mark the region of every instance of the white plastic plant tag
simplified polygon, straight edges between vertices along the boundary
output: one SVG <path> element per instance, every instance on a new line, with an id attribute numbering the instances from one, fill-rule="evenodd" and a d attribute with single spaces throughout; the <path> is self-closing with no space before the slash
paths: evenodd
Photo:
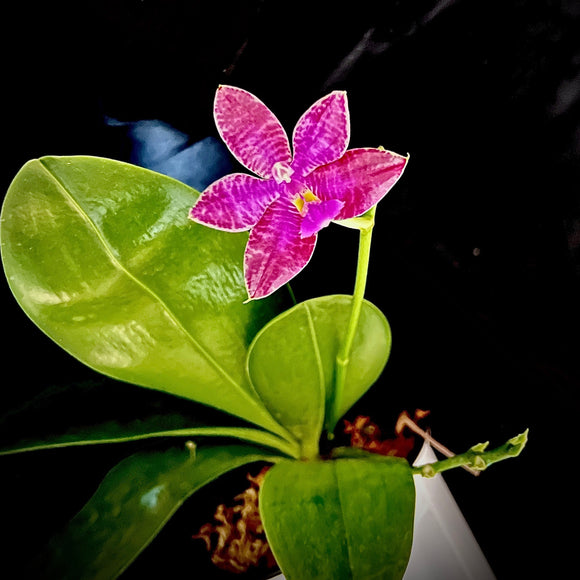
<path id="1" fill-rule="evenodd" d="M 414 540 L 409 563 L 403 580 L 496 580 L 492 570 L 444 480 L 441 474 L 437 474 L 434 478 L 428 479 L 418 475 L 414 475 L 416 491 L 416 508 L 414 520 Z M 429 443 L 425 441 L 421 450 L 413 465 L 418 466 L 437 461 L 435 454 Z"/>

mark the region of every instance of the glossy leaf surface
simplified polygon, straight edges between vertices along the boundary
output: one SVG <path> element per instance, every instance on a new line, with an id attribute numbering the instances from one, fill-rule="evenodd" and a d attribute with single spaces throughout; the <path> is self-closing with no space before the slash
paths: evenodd
<path id="1" fill-rule="evenodd" d="M 415 493 L 411 469 L 405 460 L 379 456 L 361 458 L 345 458 L 328 461 L 296 462 L 281 462 L 269 470 L 260 494 L 260 511 L 270 545 L 287 580 L 303 580 L 310 577 L 319 580 L 397 580 L 402 578 L 410 555 L 412 540 Z"/>
<path id="2" fill-rule="evenodd" d="M 238 445 L 201 448 L 193 455 L 186 448 L 138 453 L 121 462 L 109 473 L 88 503 L 73 519 L 66 530 L 52 540 L 43 554 L 32 564 L 41 578 L 64 580 L 110 580 L 117 577 L 151 541 L 175 512 L 192 493 L 226 472 L 251 462 L 277 460 L 258 447 Z"/>
<path id="3" fill-rule="evenodd" d="M 351 312 L 352 297 L 340 295 L 330 295 L 306 301 L 283 313 L 269 323 L 259 332 L 251 346 L 248 355 L 248 369 L 251 382 L 273 416 L 299 439 L 307 450 L 317 446 L 324 420 L 325 407 L 331 408 L 334 385 L 336 358 L 345 335 Z M 391 336 L 389 325 L 383 314 L 371 302 L 365 301 L 362 307 L 360 318 L 349 361 L 340 412 L 345 413 L 376 380 L 385 366 L 390 352 Z"/>
<path id="4" fill-rule="evenodd" d="M 1 229 L 2 257 L 10 287 L 22 308 L 39 327 L 66 350 L 93 369 L 121 380 L 160 390 L 210 405 L 272 430 L 281 430 L 253 394 L 245 376 L 246 349 L 258 329 L 279 311 L 279 298 L 243 305 L 246 294 L 241 266 L 247 235 L 223 233 L 194 224 L 186 217 L 198 194 L 195 190 L 166 176 L 112 160 L 87 157 L 48 157 L 26 163 L 13 181 L 3 204 Z"/>

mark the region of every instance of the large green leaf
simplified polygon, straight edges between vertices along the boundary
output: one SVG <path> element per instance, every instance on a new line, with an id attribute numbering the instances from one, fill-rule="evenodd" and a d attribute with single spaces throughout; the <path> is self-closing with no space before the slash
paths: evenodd
<path id="1" fill-rule="evenodd" d="M 243 304 L 246 297 L 242 267 L 246 235 L 219 232 L 193 223 L 188 218 L 188 211 L 197 198 L 197 192 L 176 180 L 129 164 L 92 157 L 47 157 L 27 163 L 11 183 L 2 211 L 1 236 L 4 269 L 15 298 L 31 319 L 63 348 L 93 369 L 121 380 L 171 393 L 210 405 L 276 432 L 283 431 L 253 394 L 245 375 L 246 348 L 259 328 L 280 310 L 280 298 Z"/>
<path id="2" fill-rule="evenodd" d="M 88 503 L 72 520 L 66 530 L 53 538 L 45 550 L 32 564 L 31 577 L 64 580 L 111 580 L 125 570 L 151 541 L 185 500 L 198 489 L 230 470 L 255 461 L 274 461 L 280 459 L 259 448 L 246 445 L 199 448 L 194 455 L 184 448 L 138 453 L 121 462 L 109 473 Z"/>
<path id="3" fill-rule="evenodd" d="M 257 335 L 248 352 L 248 372 L 253 386 L 275 418 L 292 432 L 302 443 L 306 455 L 317 448 L 324 420 L 325 406 L 330 411 L 333 405 L 336 358 L 345 336 L 352 309 L 352 296 L 332 295 L 306 301 L 283 313 L 266 325 Z M 368 389 L 378 378 L 388 359 L 391 343 L 390 327 L 383 314 L 371 302 L 365 301 L 362 306 L 360 318 L 347 367 L 346 379 L 340 403 L 338 417 L 327 416 L 327 426 L 332 426 Z"/>
<path id="4" fill-rule="evenodd" d="M 296 462 L 286 461 L 276 464 L 269 470 L 260 493 L 260 512 L 269 543 L 286 580 L 399 580 L 403 575 L 411 552 L 415 496 L 415 491 L 411 469 L 405 460 L 371 455 L 364 458 L 345 458 L 327 461 Z"/>
<path id="5" fill-rule="evenodd" d="M 28 451 L 49 449 L 83 445 L 126 442 L 151 438 L 207 436 L 212 437 L 228 437 L 268 446 L 294 456 L 298 456 L 298 447 L 266 431 L 254 428 L 251 424 L 212 408 L 150 389 L 141 389 L 96 374 L 96 380 L 47 387 L 20 405 L 12 407 L 0 417 L 0 456 Z"/>

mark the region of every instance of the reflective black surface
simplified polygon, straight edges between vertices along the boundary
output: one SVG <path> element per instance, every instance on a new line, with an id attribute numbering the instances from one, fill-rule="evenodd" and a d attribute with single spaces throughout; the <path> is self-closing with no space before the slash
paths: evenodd
<path id="1" fill-rule="evenodd" d="M 403 179 L 379 206 L 367 296 L 383 310 L 392 324 L 395 345 L 383 378 L 355 410 L 370 414 L 388 431 L 400 409 L 429 408 L 432 434 L 457 452 L 486 438 L 497 444 L 529 427 L 531 441 L 520 458 L 494 467 L 475 480 L 461 470 L 449 474 L 446 479 L 499 579 L 564 576 L 572 560 L 570 529 L 576 484 L 570 468 L 577 450 L 572 426 L 579 385 L 578 261 L 580 248 L 579 159 L 580 155 L 578 5 L 572 1 L 491 0 L 483 3 L 457 0 L 327 2 L 106 1 L 95 3 L 26 3 L 2 10 L 3 140 L 2 191 L 27 159 L 47 154 L 91 154 L 131 161 L 137 153 L 130 129 L 136 121 L 159 120 L 187 137 L 179 151 L 215 134 L 211 106 L 217 83 L 236 84 L 259 95 L 279 116 L 289 130 L 308 105 L 333 88 L 348 90 L 352 123 L 351 146 L 382 146 L 412 156 Z M 17 372 L 23 385 L 83 377 L 85 371 L 31 327 L 2 282 L 3 328 L 9 339 L 2 356 L 5 377 Z M 298 299 L 352 290 L 357 234 L 333 226 L 322 232 L 311 266 L 292 284 Z M 5 391 L 6 406 L 15 395 Z"/>

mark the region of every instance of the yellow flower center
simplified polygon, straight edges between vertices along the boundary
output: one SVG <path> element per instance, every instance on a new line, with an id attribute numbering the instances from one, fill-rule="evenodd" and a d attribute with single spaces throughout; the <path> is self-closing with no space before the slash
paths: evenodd
<path id="1" fill-rule="evenodd" d="M 302 194 L 299 194 L 293 201 L 293 203 L 298 210 L 301 215 L 304 216 L 307 210 L 307 204 L 313 202 L 318 202 L 321 200 L 312 192 L 308 190 Z"/>

